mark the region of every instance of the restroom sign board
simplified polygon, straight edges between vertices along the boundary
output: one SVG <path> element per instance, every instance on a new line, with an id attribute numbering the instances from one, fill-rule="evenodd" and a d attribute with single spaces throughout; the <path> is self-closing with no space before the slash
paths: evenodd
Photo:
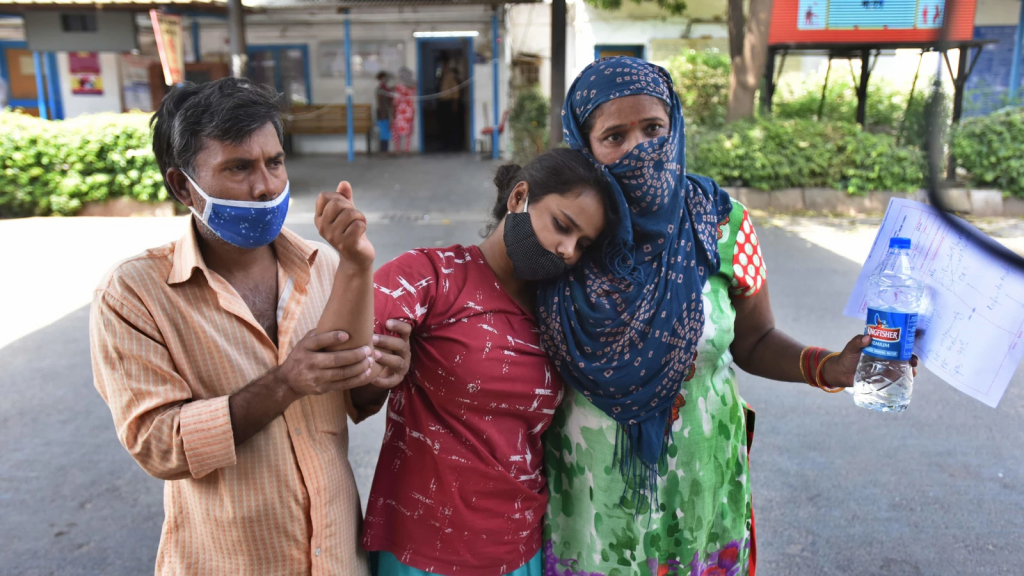
<path id="1" fill-rule="evenodd" d="M 959 0 L 949 6 L 954 12 L 947 15 L 945 0 L 774 0 L 769 45 L 792 44 L 856 44 L 860 43 L 913 44 L 938 42 L 943 24 L 949 19 L 951 27 L 951 40 L 971 40 L 973 35 L 976 0 Z"/>

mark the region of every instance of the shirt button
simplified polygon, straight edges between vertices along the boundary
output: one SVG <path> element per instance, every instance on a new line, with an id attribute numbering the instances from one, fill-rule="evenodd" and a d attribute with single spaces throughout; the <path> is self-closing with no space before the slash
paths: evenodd
<path id="1" fill-rule="evenodd" d="M 301 436 L 301 428 L 296 428 L 295 430 L 295 434 L 298 436 Z"/>
<path id="2" fill-rule="evenodd" d="M 319 557 L 321 553 L 321 549 L 319 548 L 317 548 L 315 552 L 315 554 L 318 558 Z"/>

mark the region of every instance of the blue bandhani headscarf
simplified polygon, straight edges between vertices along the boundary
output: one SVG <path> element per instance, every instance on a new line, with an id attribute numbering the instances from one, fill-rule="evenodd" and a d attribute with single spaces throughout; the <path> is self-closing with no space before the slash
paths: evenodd
<path id="1" fill-rule="evenodd" d="M 666 70 L 636 58 L 616 57 L 593 62 L 573 81 L 562 112 L 565 140 L 571 148 L 583 152 L 601 168 L 614 191 L 613 211 L 619 216 L 616 228 L 607 231 L 604 252 L 587 257 L 580 266 L 540 288 L 538 304 L 542 344 L 566 381 L 619 424 L 615 460 L 635 496 L 647 496 L 654 507 L 659 466 L 667 452 L 671 408 L 694 357 L 705 323 L 701 289 L 721 265 L 717 245 L 718 224 L 732 211 L 729 196 L 710 179 L 685 173 L 685 131 L 680 100 L 674 91 L 671 79 Z M 669 135 L 645 142 L 611 165 L 598 164 L 581 130 L 588 116 L 609 100 L 636 95 L 652 95 L 670 105 Z M 643 498 L 633 498 L 639 512 Z"/>

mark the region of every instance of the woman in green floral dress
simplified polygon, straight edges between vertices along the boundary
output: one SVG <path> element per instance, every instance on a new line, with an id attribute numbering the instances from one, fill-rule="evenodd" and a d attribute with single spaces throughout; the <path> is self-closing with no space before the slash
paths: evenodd
<path id="1" fill-rule="evenodd" d="M 566 396 L 545 437 L 549 498 L 545 535 L 545 576 L 681 575 L 694 576 L 738 576 L 754 574 L 756 554 L 748 459 L 754 417 L 738 393 L 733 363 L 750 373 L 777 380 L 806 383 L 833 393 L 851 385 L 859 354 L 871 339 L 857 335 L 840 354 L 804 347 L 774 327 L 760 245 L 746 210 L 709 179 L 685 173 L 685 139 L 680 103 L 666 71 L 638 59 L 621 57 L 597 61 L 582 72 L 569 90 L 562 116 L 566 142 L 601 166 L 617 194 L 619 226 L 608 225 L 606 247 L 576 269 L 542 288 L 537 301 L 543 345 L 567 383 Z"/>

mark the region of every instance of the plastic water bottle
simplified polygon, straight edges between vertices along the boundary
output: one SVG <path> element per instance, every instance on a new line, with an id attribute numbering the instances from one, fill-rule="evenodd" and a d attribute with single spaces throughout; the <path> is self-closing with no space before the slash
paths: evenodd
<path id="1" fill-rule="evenodd" d="M 919 309 L 924 295 L 924 285 L 913 277 L 909 254 L 911 239 L 894 237 L 889 242 L 888 253 L 870 277 L 867 298 L 868 314 L 866 320 L 866 334 L 872 337 L 871 345 L 863 350 L 855 375 L 854 399 L 857 406 L 884 412 L 900 412 L 906 409 L 911 399 L 913 380 L 913 372 L 909 362 L 913 351 Z"/>

